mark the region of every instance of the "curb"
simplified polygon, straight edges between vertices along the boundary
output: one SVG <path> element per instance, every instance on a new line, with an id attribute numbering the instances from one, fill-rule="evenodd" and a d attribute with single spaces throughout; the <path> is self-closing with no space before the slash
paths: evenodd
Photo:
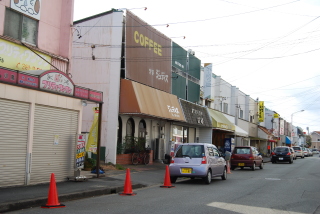
<path id="1" fill-rule="evenodd" d="M 119 193 L 123 191 L 125 187 L 117 187 L 107 188 L 101 189 L 88 191 L 65 194 L 58 196 L 60 202 L 64 202 L 86 198 L 92 197 Z M 33 199 L 30 199 L 17 202 L 8 203 L 0 204 L 0 213 L 13 211 L 31 208 L 34 207 L 40 207 L 41 205 L 45 205 L 47 202 L 47 198 L 37 198 Z M 145 187 L 147 187 L 147 185 L 141 184 L 133 184 L 131 189 L 137 189 Z"/>

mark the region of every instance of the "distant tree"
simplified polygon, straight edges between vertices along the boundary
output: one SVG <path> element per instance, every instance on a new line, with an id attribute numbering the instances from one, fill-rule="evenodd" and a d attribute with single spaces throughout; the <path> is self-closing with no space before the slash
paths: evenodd
<path id="1" fill-rule="evenodd" d="M 307 147 L 311 147 L 311 136 L 309 135 L 305 135 L 306 137 L 306 144 L 309 146 Z"/>

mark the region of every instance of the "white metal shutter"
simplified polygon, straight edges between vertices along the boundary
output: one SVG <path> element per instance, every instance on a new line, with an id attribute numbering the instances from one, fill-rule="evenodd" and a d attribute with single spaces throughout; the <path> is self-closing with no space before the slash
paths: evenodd
<path id="1" fill-rule="evenodd" d="M 27 143 L 28 135 L 29 113 L 30 104 L 28 103 L 18 102 L 4 99 L 0 99 L 0 186 L 8 186 L 25 185 L 26 165 Z"/>
<path id="2" fill-rule="evenodd" d="M 74 171 L 75 153 L 75 148 L 76 136 L 78 128 L 78 111 L 39 105 L 35 105 L 35 112 L 34 137 L 32 156 L 32 163 L 30 179 L 30 184 L 50 182 L 50 174 L 54 172 L 56 181 L 64 181 L 69 176 L 73 176 Z M 55 135 L 60 136 L 58 141 L 55 145 Z"/>

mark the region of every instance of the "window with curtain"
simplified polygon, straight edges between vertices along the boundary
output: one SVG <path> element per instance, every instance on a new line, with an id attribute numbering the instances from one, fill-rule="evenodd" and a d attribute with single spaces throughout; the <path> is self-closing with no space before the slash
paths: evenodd
<path id="1" fill-rule="evenodd" d="M 4 35 L 8 36 L 26 43 L 33 45 L 37 45 L 38 23 L 38 21 L 28 17 L 20 13 L 14 11 L 8 8 L 6 9 L 5 20 Z"/>

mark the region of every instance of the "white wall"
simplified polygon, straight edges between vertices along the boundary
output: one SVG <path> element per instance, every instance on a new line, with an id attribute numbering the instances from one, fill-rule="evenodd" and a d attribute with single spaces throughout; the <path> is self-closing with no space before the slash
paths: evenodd
<path id="1" fill-rule="evenodd" d="M 73 56 L 71 73 L 73 81 L 78 85 L 79 85 L 103 92 L 103 100 L 104 102 L 102 111 L 101 146 L 106 146 L 106 156 L 108 153 L 108 161 L 115 163 L 116 161 L 117 133 L 117 128 L 119 107 L 120 77 L 120 71 L 121 67 L 120 60 L 121 56 L 122 34 L 122 27 L 123 17 L 123 12 L 115 12 L 113 13 L 75 24 L 75 28 L 81 31 L 82 37 L 79 39 L 76 32 L 73 36 Z M 82 132 L 89 132 L 93 121 L 92 106 L 88 105 L 91 108 L 86 108 L 83 115 Z M 98 27 L 100 26 L 118 26 L 116 27 Z M 80 26 L 96 26 L 91 28 Z M 92 60 L 92 55 L 95 55 L 95 60 Z M 94 44 L 95 48 L 90 47 Z"/>

